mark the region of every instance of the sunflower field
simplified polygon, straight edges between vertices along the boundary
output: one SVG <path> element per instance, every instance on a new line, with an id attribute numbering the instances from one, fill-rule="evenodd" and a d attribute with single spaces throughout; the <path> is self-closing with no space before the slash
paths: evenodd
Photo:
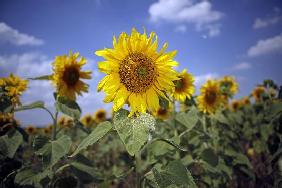
<path id="1" fill-rule="evenodd" d="M 91 70 L 82 70 L 87 61 L 77 53 L 54 57 L 51 75 L 39 75 L 35 78 L 21 78 L 13 74 L 0 80 L 0 187 L 54 187 L 58 188 L 62 187 L 133 188 L 137 187 L 160 188 L 172 187 L 205 188 L 227 188 L 282 187 L 282 87 L 271 80 L 265 80 L 254 88 L 250 95 L 236 100 L 232 97 L 238 92 L 239 85 L 233 77 L 229 76 L 208 80 L 196 94 L 194 76 L 185 69 L 178 73 L 175 68 L 179 63 L 175 61 L 176 51 L 167 52 L 167 42 L 159 49 L 157 36 L 154 32 L 142 34 L 133 28 L 131 33 L 122 33 L 117 37 L 113 37 L 113 46 L 94 52 L 104 60 L 98 63 L 98 70 L 106 75 L 97 86 L 89 86 L 82 80 L 91 79 Z M 52 83 L 56 91 L 54 95 L 55 112 L 47 108 L 42 101 L 35 101 L 30 104 L 22 104 L 20 98 L 34 79 Z M 103 109 L 82 116 L 82 110 L 77 102 L 77 96 L 87 92 L 89 87 L 97 87 L 97 91 L 105 93 L 104 103 L 112 103 L 112 111 L 108 112 Z M 19 111 L 27 111 L 36 108 L 46 111 L 54 121 L 44 128 L 33 126 L 22 127 L 13 115 Z"/>

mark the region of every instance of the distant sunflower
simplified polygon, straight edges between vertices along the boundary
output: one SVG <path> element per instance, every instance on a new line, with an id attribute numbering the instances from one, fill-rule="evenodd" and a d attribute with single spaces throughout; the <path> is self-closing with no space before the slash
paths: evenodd
<path id="1" fill-rule="evenodd" d="M 172 112 L 171 108 L 164 108 L 160 106 L 156 112 L 154 114 L 155 117 L 162 120 L 166 120 L 170 118 L 171 114 L 171 110 Z"/>
<path id="2" fill-rule="evenodd" d="M 244 107 L 245 106 L 250 104 L 250 98 L 249 97 L 245 97 L 241 99 L 241 103 Z"/>
<path id="3" fill-rule="evenodd" d="M 58 126 L 62 128 L 65 126 L 66 120 L 67 120 L 65 116 L 61 116 L 58 121 Z"/>
<path id="4" fill-rule="evenodd" d="M 173 90 L 174 85 L 173 81 L 177 80 L 177 72 L 171 68 L 179 63 L 173 60 L 173 59 L 176 54 L 176 51 L 169 52 L 165 52 L 168 46 L 166 42 L 158 53 L 157 51 L 158 45 L 158 41 L 154 32 L 151 32 L 148 38 L 146 33 L 142 34 L 138 33 L 133 27 L 131 35 L 123 32 L 119 36 L 118 40 L 113 36 L 113 49 L 107 49 L 96 51 L 96 55 L 104 57 L 105 61 L 98 64 L 99 70 L 107 75 L 100 82 L 97 87 L 98 91 L 102 90 L 107 94 L 103 102 L 113 102 L 113 109 L 115 112 L 124 106 L 125 103 L 128 103 L 131 109 L 130 117 L 134 114 L 143 113 L 148 110 L 152 112 L 157 110 L 159 107 L 159 95 L 166 99 L 165 92 Z"/>
<path id="5" fill-rule="evenodd" d="M 276 89 L 270 88 L 268 91 L 269 95 L 271 98 L 275 98 L 276 97 L 278 93 Z"/>
<path id="6" fill-rule="evenodd" d="M 29 135 L 33 135 L 37 133 L 35 132 L 37 132 L 35 127 L 31 125 L 30 125 L 26 127 L 25 130 Z"/>
<path id="7" fill-rule="evenodd" d="M 219 85 L 217 81 L 212 80 L 208 80 L 205 85 L 204 84 L 201 88 L 201 96 L 200 94 L 197 98 L 197 102 L 199 110 L 204 112 L 205 113 L 213 113 L 224 103 L 224 99 L 221 93 Z"/>
<path id="8" fill-rule="evenodd" d="M 225 95 L 232 96 L 238 92 L 238 84 L 233 77 L 229 76 L 225 76 L 219 80 L 220 86 L 221 89 L 223 94 Z"/>
<path id="9" fill-rule="evenodd" d="M 231 107 L 232 111 L 236 112 L 239 108 L 240 108 L 241 104 L 239 100 L 233 100 L 231 103 Z"/>
<path id="10" fill-rule="evenodd" d="M 253 90 L 252 95 L 254 98 L 256 102 L 260 102 L 262 99 L 263 94 L 267 91 L 266 90 L 263 86 L 258 86 Z"/>
<path id="11" fill-rule="evenodd" d="M 179 101 L 183 102 L 187 99 L 186 98 L 190 99 L 192 95 L 193 95 L 195 91 L 194 82 L 194 78 L 191 74 L 187 73 L 187 70 L 185 69 L 180 73 L 178 75 L 179 80 L 175 80 L 174 82 L 175 86 L 172 93 L 174 98 Z"/>
<path id="12" fill-rule="evenodd" d="M 86 127 L 87 127 L 91 126 L 94 122 L 94 121 L 91 115 L 89 114 L 87 114 L 83 116 L 81 120 L 82 124 Z"/>
<path id="13" fill-rule="evenodd" d="M 0 125 L 3 123 L 7 123 L 11 122 L 9 123 L 13 122 L 13 117 L 14 119 L 13 114 L 14 113 L 4 113 L 0 112 Z"/>
<path id="14" fill-rule="evenodd" d="M 43 130 L 44 134 L 49 135 L 50 135 L 52 131 L 49 127 L 45 127 Z"/>
<path id="15" fill-rule="evenodd" d="M 19 105 L 21 104 L 20 99 L 19 97 L 23 94 L 22 93 L 27 89 L 28 80 L 21 79 L 21 78 L 12 74 L 10 74 L 10 76 L 5 78 L 1 78 L 0 81 L 0 88 L 2 88 L 3 89 L 5 94 L 10 97 L 11 100 L 14 106 Z"/>
<path id="16" fill-rule="evenodd" d="M 58 56 L 56 57 L 54 62 L 53 63 L 53 70 L 54 72 L 52 78 L 52 82 L 55 86 L 57 90 L 59 96 L 62 96 L 72 100 L 76 100 L 76 94 L 81 95 L 82 95 L 82 92 L 88 92 L 88 85 L 79 79 L 90 79 L 91 77 L 91 71 L 81 71 L 82 66 L 86 64 L 86 59 L 82 57 L 78 61 L 77 58 L 79 57 L 79 53 L 74 53 L 74 54 L 70 52 L 69 56 L 64 55 L 62 56 Z"/>
<path id="17" fill-rule="evenodd" d="M 107 114 L 105 110 L 104 109 L 100 109 L 96 111 L 94 115 L 94 119 L 96 123 L 98 123 L 102 122 L 106 120 L 106 116 Z"/>

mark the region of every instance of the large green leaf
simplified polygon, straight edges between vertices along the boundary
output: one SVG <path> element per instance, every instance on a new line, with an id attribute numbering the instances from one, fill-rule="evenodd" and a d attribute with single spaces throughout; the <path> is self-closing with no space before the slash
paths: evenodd
<path id="1" fill-rule="evenodd" d="M 60 96 L 58 96 L 56 102 L 55 107 L 56 105 L 57 110 L 69 116 L 74 118 L 75 119 L 79 119 L 81 115 L 81 110 L 79 106 L 76 102 L 77 101 L 70 100 Z"/>
<path id="2" fill-rule="evenodd" d="M 197 123 L 199 119 L 197 113 L 197 109 L 194 107 L 192 107 L 187 113 L 183 112 L 181 112 L 176 115 L 176 120 L 180 123 L 187 127 L 188 131 L 193 129 Z"/>
<path id="3" fill-rule="evenodd" d="M 219 159 L 217 154 L 215 153 L 213 149 L 209 148 L 208 148 L 204 150 L 201 155 L 202 159 L 211 165 L 215 167 L 216 166 L 217 166 Z"/>
<path id="4" fill-rule="evenodd" d="M 8 132 L 9 133 L 5 135 L 0 137 L 0 149 L 1 149 L 0 153 L 5 157 L 13 158 L 17 150 L 22 143 L 23 141 L 23 137 L 19 132 L 15 130 L 12 130 Z"/>
<path id="5" fill-rule="evenodd" d="M 52 76 L 53 75 L 46 75 L 42 76 L 33 78 L 28 78 L 31 80 L 51 80 Z"/>
<path id="6" fill-rule="evenodd" d="M 42 101 L 37 101 L 35 102 L 34 102 L 30 104 L 20 106 L 15 109 L 15 111 L 21 111 L 33 109 L 38 108 L 43 108 L 44 106 L 44 102 Z"/>
<path id="7" fill-rule="evenodd" d="M 138 152 L 148 139 L 149 137 L 149 133 L 151 129 L 154 129 L 155 121 L 154 117 L 148 114 L 140 114 L 140 116 L 135 118 L 129 118 L 128 115 L 129 111 L 122 109 L 116 113 L 113 120 L 114 126 L 117 131 L 119 136 L 124 144 L 126 148 L 126 149 L 131 156 L 133 156 Z"/>
<path id="8" fill-rule="evenodd" d="M 43 156 L 43 162 L 48 165 L 52 166 L 55 164 L 64 156 L 69 152 L 71 145 L 71 140 L 69 136 L 64 135 L 56 140 L 52 141 L 50 141 L 45 144 L 35 152 L 38 156 L 39 155 Z"/>
<path id="9" fill-rule="evenodd" d="M 35 172 L 31 169 L 24 169 L 17 173 L 16 177 L 15 178 L 15 183 L 19 184 L 20 185 L 31 185 L 35 187 L 39 188 L 43 187 L 41 183 L 39 183 L 51 173 L 49 170 L 46 170 L 42 172 L 38 173 Z"/>
<path id="10" fill-rule="evenodd" d="M 197 186 L 196 185 L 192 176 L 191 175 L 191 174 L 181 162 L 180 160 L 170 161 L 169 163 L 164 170 L 158 170 L 154 168 L 152 169 L 154 176 L 155 180 L 160 188 L 165 188 L 171 185 L 182 186 L 191 188 L 195 188 Z"/>
<path id="11" fill-rule="evenodd" d="M 106 135 L 107 132 L 111 130 L 112 126 L 112 124 L 110 122 L 106 121 L 101 123 L 80 143 L 78 147 L 70 157 L 72 157 L 76 155 L 80 152 L 85 149 L 89 146 L 94 144 L 95 143 L 105 135 Z"/>

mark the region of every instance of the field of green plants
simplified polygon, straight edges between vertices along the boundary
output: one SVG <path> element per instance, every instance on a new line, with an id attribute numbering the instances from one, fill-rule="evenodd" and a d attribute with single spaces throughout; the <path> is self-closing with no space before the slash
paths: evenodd
<path id="1" fill-rule="evenodd" d="M 232 98 L 238 91 L 238 85 L 234 78 L 228 76 L 214 80 L 209 80 L 201 88 L 200 93 L 196 95 L 193 76 L 185 70 L 179 73 L 172 68 L 178 64 L 173 60 L 176 51 L 166 52 L 167 43 L 158 51 L 154 32 L 149 35 L 138 33 L 134 28 L 131 35 L 124 33 L 113 39 L 113 49 L 97 50 L 96 55 L 101 56 L 106 60 L 98 64 L 99 70 L 107 75 L 99 84 L 97 90 L 106 93 L 104 102 L 113 102 L 113 112 L 107 112 L 102 109 L 82 116 L 82 110 L 76 101 L 77 96 L 87 91 L 88 86 L 80 79 L 91 79 L 91 71 L 80 71 L 86 60 L 77 53 L 55 57 L 52 75 L 40 75 L 36 78 L 23 79 L 11 74 L 8 78 L 0 78 L 0 187 L 58 187 L 96 187 L 100 188 L 115 187 L 132 188 L 136 187 L 163 188 L 170 187 L 229 188 L 282 187 L 282 87 L 271 80 L 266 80 L 256 86 L 249 96 L 236 100 Z M 22 104 L 19 97 L 27 88 L 28 83 L 34 80 L 51 81 L 56 89 L 54 96 L 55 111 L 46 108 L 43 101 L 36 101 L 30 104 Z M 43 110 L 50 115 L 54 121 L 40 129 L 36 125 L 24 127 L 14 118 L 14 114 L 20 111 L 28 111 L 35 108 Z"/>

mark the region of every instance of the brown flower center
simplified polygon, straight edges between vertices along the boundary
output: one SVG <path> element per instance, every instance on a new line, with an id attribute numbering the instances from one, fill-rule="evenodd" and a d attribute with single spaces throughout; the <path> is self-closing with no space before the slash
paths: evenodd
<path id="1" fill-rule="evenodd" d="M 75 86 L 76 84 L 79 80 L 79 70 L 75 67 L 70 67 L 66 68 L 66 69 L 63 74 L 63 78 L 64 82 L 66 82 L 68 86 Z"/>
<path id="2" fill-rule="evenodd" d="M 163 108 L 159 108 L 158 111 L 158 115 L 166 115 L 167 113 L 167 109 Z"/>
<path id="3" fill-rule="evenodd" d="M 154 82 L 157 76 L 157 72 L 154 63 L 151 58 L 148 57 L 141 53 L 132 53 L 127 56 L 120 64 L 119 73 L 121 81 L 124 84 L 128 91 L 136 93 L 141 93 L 146 91 Z"/>
<path id="4" fill-rule="evenodd" d="M 217 93 L 214 91 L 211 90 L 207 92 L 205 96 L 205 99 L 206 103 L 210 104 L 210 105 L 214 104 L 217 98 Z"/>
<path id="5" fill-rule="evenodd" d="M 180 92 L 184 90 L 185 86 L 185 81 L 182 77 L 182 79 L 174 81 L 175 86 L 175 90 L 178 92 Z"/>
<path id="6" fill-rule="evenodd" d="M 103 112 L 98 112 L 97 114 L 97 118 L 100 119 L 104 119 L 105 117 L 105 113 Z"/>

